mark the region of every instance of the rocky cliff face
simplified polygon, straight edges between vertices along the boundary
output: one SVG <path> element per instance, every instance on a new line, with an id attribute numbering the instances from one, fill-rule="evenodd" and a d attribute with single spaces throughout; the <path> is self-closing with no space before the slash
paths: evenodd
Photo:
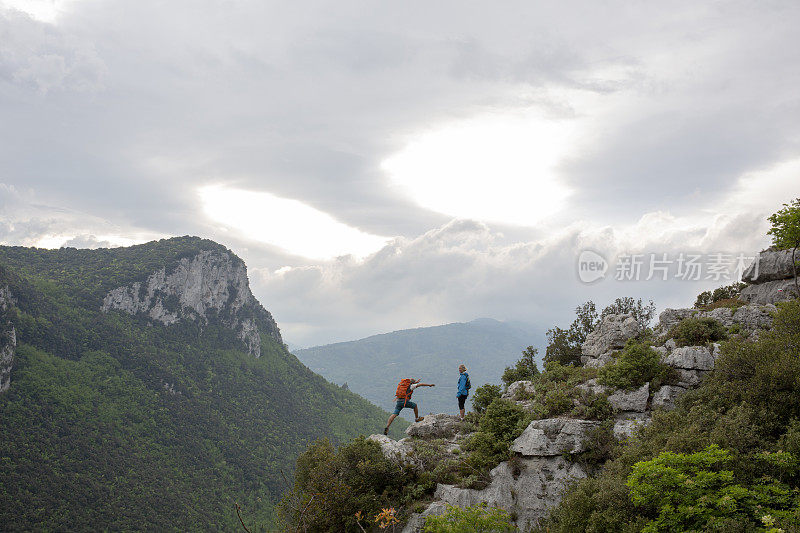
<path id="1" fill-rule="evenodd" d="M 748 302 L 756 304 L 771 304 L 792 299 L 795 295 L 795 279 L 793 275 L 792 260 L 792 250 L 767 250 L 760 253 L 750 267 L 742 273 L 742 281 L 749 285 L 742 292 L 740 298 Z"/>
<path id="2" fill-rule="evenodd" d="M 154 272 L 143 282 L 137 282 L 111 290 L 105 297 L 101 308 L 103 312 L 117 310 L 132 314 L 143 314 L 153 320 L 168 326 L 182 320 L 194 320 L 206 323 L 213 316 L 219 317 L 225 325 L 234 329 L 251 354 L 258 358 L 261 353 L 260 334 L 268 335 L 282 343 L 278 328 L 271 316 L 257 301 L 250 291 L 245 264 L 228 253 L 217 251 L 202 251 L 193 257 L 181 259 L 173 269 L 162 268 Z"/>
<path id="3" fill-rule="evenodd" d="M 6 391 L 10 388 L 11 380 L 11 372 L 13 368 L 16 345 L 16 331 L 10 321 L 6 318 L 6 314 L 9 309 L 14 303 L 11 293 L 8 286 L 0 287 L 0 394 Z"/>

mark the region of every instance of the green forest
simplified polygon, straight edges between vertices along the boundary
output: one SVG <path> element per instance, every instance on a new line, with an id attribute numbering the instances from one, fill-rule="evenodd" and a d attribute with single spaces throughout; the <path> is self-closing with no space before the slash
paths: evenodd
<path id="1" fill-rule="evenodd" d="M 5 530 L 229 530 L 241 527 L 235 510 L 237 505 L 252 531 L 272 526 L 275 504 L 291 483 L 295 460 L 308 443 L 323 435 L 338 443 L 383 427 L 387 414 L 364 399 L 325 380 L 302 365 L 277 339 L 272 317 L 259 305 L 251 310 L 261 333 L 261 358 L 255 358 L 219 316 L 165 326 L 141 316 L 99 311 L 103 297 L 111 289 L 146 279 L 154 270 L 174 267 L 181 258 L 192 257 L 202 250 L 216 250 L 242 261 L 217 243 L 187 236 L 126 248 L 91 250 L 0 247 L 0 286 L 8 286 L 16 303 L 1 317 L 15 326 L 18 342 L 9 390 L 0 395 L 0 522 Z M 396 423 L 395 437 L 406 425 Z"/>

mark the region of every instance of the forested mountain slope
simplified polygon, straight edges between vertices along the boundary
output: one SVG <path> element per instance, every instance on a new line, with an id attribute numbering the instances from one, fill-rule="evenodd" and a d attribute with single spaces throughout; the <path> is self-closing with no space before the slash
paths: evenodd
<path id="1" fill-rule="evenodd" d="M 239 526 L 234 504 L 238 502 L 250 524 L 270 524 L 274 504 L 286 488 L 282 473 L 290 477 L 295 459 L 309 441 L 325 436 L 337 442 L 384 427 L 387 414 L 357 395 L 328 382 L 301 364 L 284 346 L 276 323 L 250 292 L 244 263 L 225 247 L 208 240 L 185 236 L 126 248 L 91 250 L 0 247 L 0 522 L 5 530 L 55 529 L 62 530 L 142 529 L 157 530 L 228 530 Z"/>

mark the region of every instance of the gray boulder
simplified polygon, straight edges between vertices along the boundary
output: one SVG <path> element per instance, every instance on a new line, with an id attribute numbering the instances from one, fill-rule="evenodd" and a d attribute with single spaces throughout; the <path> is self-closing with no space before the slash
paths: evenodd
<path id="1" fill-rule="evenodd" d="M 458 432 L 462 425 L 457 415 L 441 414 L 426 415 L 422 421 L 413 423 L 406 429 L 406 434 L 413 437 L 428 439 L 445 438 L 445 439 L 454 437 Z"/>
<path id="2" fill-rule="evenodd" d="M 740 325 L 745 329 L 750 331 L 758 329 L 767 329 L 772 326 L 773 318 L 773 314 L 777 309 L 774 304 L 767 304 L 765 305 L 748 305 L 738 308 L 732 315 L 733 322 Z"/>
<path id="3" fill-rule="evenodd" d="M 614 358 L 611 352 L 602 355 L 598 357 L 581 356 L 581 361 L 583 365 L 587 368 L 600 368 L 611 362 Z"/>
<path id="4" fill-rule="evenodd" d="M 582 383 L 576 385 L 576 388 L 583 391 L 595 394 L 602 394 L 608 391 L 608 388 L 604 386 L 599 384 L 596 378 L 594 378 Z"/>
<path id="5" fill-rule="evenodd" d="M 639 334 L 643 330 L 642 325 L 638 323 L 632 314 L 611 314 L 603 318 L 603 319 L 595 330 L 588 334 L 586 340 L 582 346 L 582 355 L 590 357 L 598 357 L 612 350 L 623 348 L 627 340 Z"/>
<path id="6" fill-rule="evenodd" d="M 795 296 L 795 287 L 793 279 L 770 281 L 763 283 L 750 285 L 742 290 L 739 298 L 750 303 L 763 305 L 776 303 L 793 299 Z"/>
<path id="7" fill-rule="evenodd" d="M 562 418 L 550 418 L 552 419 L 534 420 L 512 444 L 511 450 L 524 456 L 534 457 L 555 456 L 565 453 L 579 453 L 586 450 L 584 442 L 588 432 L 598 426 L 600 422 Z"/>
<path id="8" fill-rule="evenodd" d="M 380 446 L 384 456 L 391 460 L 411 464 L 410 455 L 413 449 L 407 438 L 396 441 L 387 436 L 380 434 L 372 434 L 366 440 L 377 442 Z"/>
<path id="9" fill-rule="evenodd" d="M 704 370 L 706 371 L 714 369 L 714 358 L 709 348 L 702 346 L 687 346 L 673 349 L 664 359 L 664 363 L 679 369 L 696 370 Z"/>
<path id="10" fill-rule="evenodd" d="M 535 394 L 535 387 L 532 382 L 527 380 L 519 381 L 511 383 L 506 391 L 502 396 L 502 398 L 507 399 L 514 399 L 518 393 L 528 396 Z"/>
<path id="11" fill-rule="evenodd" d="M 646 411 L 649 397 L 649 383 L 646 383 L 638 389 L 633 391 L 627 392 L 623 390 L 619 390 L 608 397 L 608 400 L 616 411 L 625 411 L 642 412 Z"/>
<path id="12" fill-rule="evenodd" d="M 650 413 L 628 413 L 623 413 L 615 417 L 615 421 L 613 429 L 613 435 L 618 440 L 628 439 L 632 437 L 639 428 L 648 425 L 651 420 Z"/>
<path id="13" fill-rule="evenodd" d="M 686 318 L 693 316 L 696 312 L 696 310 L 690 309 L 671 309 L 667 308 L 659 316 L 659 321 L 656 327 L 656 331 L 662 334 L 666 334 L 673 327 Z"/>
<path id="14" fill-rule="evenodd" d="M 658 407 L 669 410 L 673 408 L 675 401 L 681 394 L 685 393 L 687 389 L 679 386 L 664 385 L 653 394 L 652 403 L 652 407 L 656 409 Z"/>
<path id="15" fill-rule="evenodd" d="M 760 253 L 749 267 L 742 273 L 742 282 L 758 284 L 766 282 L 793 278 L 792 257 L 792 250 L 768 250 Z M 800 261 L 800 254 L 797 254 L 796 260 Z"/>
<path id="16" fill-rule="evenodd" d="M 676 369 L 676 370 L 678 377 L 678 386 L 686 388 L 695 388 L 699 385 L 709 372 L 710 371 L 698 370 Z"/>

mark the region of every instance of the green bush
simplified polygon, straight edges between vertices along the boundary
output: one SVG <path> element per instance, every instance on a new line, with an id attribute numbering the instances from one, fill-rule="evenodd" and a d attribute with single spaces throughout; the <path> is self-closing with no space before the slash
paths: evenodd
<path id="1" fill-rule="evenodd" d="M 731 458 L 731 453 L 712 444 L 701 451 L 691 454 L 678 454 L 671 452 L 662 452 L 653 460 L 636 463 L 627 481 L 633 503 L 641 509 L 645 515 L 654 517 L 643 527 L 642 532 L 728 530 L 733 523 L 746 530 L 753 530 L 764 522 L 763 516 L 781 517 L 796 527 L 800 522 L 792 520 L 790 509 L 795 505 L 796 496 L 792 488 L 774 479 L 765 479 L 760 483 L 750 487 L 746 487 L 736 482 L 734 472 L 724 468 Z M 793 462 L 796 466 L 797 460 L 791 454 L 782 453 L 777 459 L 774 454 L 761 455 L 770 463 Z"/>
<path id="2" fill-rule="evenodd" d="M 472 399 L 473 408 L 477 413 L 482 414 L 493 401 L 501 396 L 501 389 L 499 385 L 486 384 L 476 389 Z"/>
<path id="3" fill-rule="evenodd" d="M 771 330 L 761 332 L 756 341 L 734 338 L 723 344 L 714 370 L 698 389 L 685 393 L 672 411 L 655 413 L 650 425 L 642 429 L 638 438 L 618 448 L 596 477 L 582 480 L 566 493 L 560 505 L 554 510 L 539 530 L 565 533 L 575 531 L 683 531 L 687 530 L 720 531 L 800 531 L 800 397 L 800 300 L 779 304 Z M 631 477 L 638 465 L 637 476 Z"/>
<path id="4" fill-rule="evenodd" d="M 447 510 L 442 516 L 431 516 L 426 519 L 424 533 L 498 533 L 515 531 L 509 513 L 502 509 L 494 507 L 489 509 L 484 502 L 480 505 L 464 508 L 449 505 Z"/>
<path id="5" fill-rule="evenodd" d="M 704 291 L 698 295 L 694 304 L 695 308 L 708 310 L 718 307 L 727 307 L 736 308 L 746 304 L 738 299 L 742 289 L 746 287 L 746 283 L 736 282 L 735 283 L 717 288 L 712 291 Z"/>
<path id="6" fill-rule="evenodd" d="M 604 420 L 612 415 L 612 409 L 605 395 L 597 395 L 577 388 L 578 385 L 597 376 L 597 369 L 563 365 L 555 361 L 548 361 L 545 366 L 545 370 L 534 381 L 535 392 L 532 396 L 531 416 L 536 419 L 547 418 L 564 415 L 573 417 L 600 420 Z"/>
<path id="7" fill-rule="evenodd" d="M 506 367 L 502 376 L 503 383 L 507 386 L 516 381 L 531 380 L 535 378 L 539 373 L 536 361 L 538 350 L 532 346 L 528 346 L 523 352 L 521 357 L 513 367 Z"/>
<path id="8" fill-rule="evenodd" d="M 671 369 L 660 361 L 660 354 L 648 345 L 629 342 L 621 353 L 617 355 L 614 361 L 601 368 L 598 373 L 598 382 L 603 385 L 621 389 L 628 389 L 637 388 L 650 381 L 656 381 L 655 386 L 667 381 L 671 374 Z"/>
<path id="9" fill-rule="evenodd" d="M 725 339 L 727 335 L 725 327 L 715 319 L 707 317 L 699 318 L 686 318 L 674 326 L 669 333 L 669 337 L 674 338 L 676 343 L 680 346 L 688 346 L 705 345 Z"/>
<path id="10" fill-rule="evenodd" d="M 525 427 L 519 427 L 525 420 L 525 411 L 518 405 L 510 401 L 502 399 L 496 399 L 489 405 L 480 422 L 480 432 L 488 433 L 497 440 L 509 443 L 515 439 L 522 431 Z"/>
<path id="11" fill-rule="evenodd" d="M 404 489 L 414 488 L 413 477 L 395 462 L 386 458 L 377 443 L 366 440 L 362 435 L 337 449 L 325 438 L 310 445 L 298 458 L 293 489 L 282 499 L 279 509 L 281 518 L 288 529 L 338 532 L 347 531 L 358 531 L 355 515 L 360 511 L 368 516 L 376 515 L 383 508 L 393 507 L 395 502 L 402 501 Z"/>

